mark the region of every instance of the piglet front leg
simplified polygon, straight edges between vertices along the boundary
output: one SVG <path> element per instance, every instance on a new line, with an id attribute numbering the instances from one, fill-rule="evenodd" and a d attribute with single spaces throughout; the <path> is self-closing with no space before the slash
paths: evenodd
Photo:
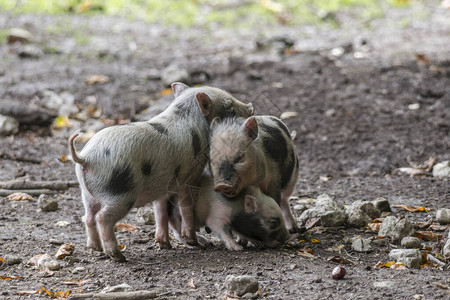
<path id="1" fill-rule="evenodd" d="M 156 224 L 156 232 L 155 237 L 156 241 L 159 245 L 160 249 L 170 249 L 171 245 L 169 240 L 168 221 L 169 223 L 168 208 L 168 201 L 170 200 L 167 197 L 160 199 L 153 204 Z"/>
<path id="2" fill-rule="evenodd" d="M 181 237 L 187 245 L 194 246 L 199 246 L 197 239 L 195 228 L 194 214 L 195 202 L 198 196 L 198 189 L 190 185 L 185 184 L 185 185 L 180 186 L 178 196 L 180 213 L 181 217 Z"/>

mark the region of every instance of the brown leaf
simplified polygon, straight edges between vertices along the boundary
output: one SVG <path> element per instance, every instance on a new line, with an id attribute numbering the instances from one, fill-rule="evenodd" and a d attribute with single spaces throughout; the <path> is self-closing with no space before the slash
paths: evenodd
<path id="1" fill-rule="evenodd" d="M 31 201 L 35 199 L 30 195 L 25 193 L 17 192 L 18 193 L 13 193 L 8 196 L 7 197 L 8 200 L 15 201 Z"/>
<path id="2" fill-rule="evenodd" d="M 435 285 L 443 289 L 447 289 L 445 290 L 449 289 L 449 287 L 437 282 L 434 282 Z"/>
<path id="3" fill-rule="evenodd" d="M 378 231 L 377 232 L 379 231 L 381 227 L 381 223 L 371 223 L 367 225 L 368 228 L 374 231 Z"/>
<path id="4" fill-rule="evenodd" d="M 4 276 L 0 276 L 0 280 L 7 280 L 7 281 L 16 279 L 20 279 L 22 277 L 18 276 L 16 277 Z"/>
<path id="5" fill-rule="evenodd" d="M 393 205 L 393 207 L 400 208 L 404 209 L 410 212 L 427 212 L 433 209 L 430 208 L 420 207 L 405 205 Z"/>
<path id="6" fill-rule="evenodd" d="M 130 224 L 119 223 L 115 225 L 115 229 L 124 232 L 133 232 L 137 230 L 139 228 L 135 226 Z"/>
<path id="7" fill-rule="evenodd" d="M 68 279 L 70 280 L 66 280 L 62 282 L 63 284 L 70 285 L 75 285 L 80 286 L 85 284 L 91 281 L 91 279 L 82 280 L 80 279 Z"/>
<path id="8" fill-rule="evenodd" d="M 97 75 L 92 75 L 88 77 L 85 79 L 85 83 L 90 85 L 97 84 L 103 84 L 108 82 L 109 80 L 110 79 L 106 76 L 99 74 L 95 74 Z"/>
<path id="9" fill-rule="evenodd" d="M 300 255 L 306 257 L 312 258 L 316 258 L 314 250 L 313 250 L 310 248 L 305 247 L 301 249 L 295 254 Z"/>
<path id="10" fill-rule="evenodd" d="M 47 288 L 42 287 L 40 290 L 41 292 L 46 293 L 49 297 L 53 299 L 54 298 L 67 298 L 70 294 L 72 291 L 71 289 L 66 291 L 58 291 L 54 292 L 46 289 Z"/>
<path id="11" fill-rule="evenodd" d="M 63 244 L 58 250 L 55 256 L 58 259 L 63 259 L 67 256 L 72 254 L 74 251 L 75 246 L 70 244 Z"/>
<path id="12" fill-rule="evenodd" d="M 173 93 L 172 89 L 168 88 L 163 90 L 159 93 L 160 98 L 161 97 L 163 97 L 169 95 Z"/>
<path id="13" fill-rule="evenodd" d="M 443 231 L 447 230 L 447 227 L 449 226 L 443 225 L 433 224 L 429 226 L 430 229 L 434 231 Z"/>
<path id="14" fill-rule="evenodd" d="M 416 236 L 420 239 L 432 241 L 438 241 L 443 238 L 443 236 L 442 234 L 438 234 L 430 231 L 417 231 L 416 234 Z"/>

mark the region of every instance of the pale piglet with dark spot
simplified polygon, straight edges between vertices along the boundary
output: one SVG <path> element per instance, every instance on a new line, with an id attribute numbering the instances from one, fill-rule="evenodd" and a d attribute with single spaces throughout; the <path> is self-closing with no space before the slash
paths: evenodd
<path id="1" fill-rule="evenodd" d="M 181 226 L 181 236 L 188 245 L 197 245 L 194 221 L 194 205 L 199 178 L 203 171 L 208 159 L 208 140 L 211 121 L 217 117 L 235 116 L 248 117 L 253 114 L 253 106 L 242 103 L 225 91 L 211 87 L 190 88 L 182 83 L 173 83 L 172 88 L 175 98 L 173 102 L 165 111 L 146 122 L 137 122 L 105 128 L 93 136 L 78 155 L 73 144 L 78 134 L 74 134 L 69 141 L 73 160 L 77 163 L 76 170 L 85 209 L 85 219 L 88 247 L 104 252 L 113 259 L 120 261 L 126 260 L 119 248 L 114 231 L 114 225 L 129 212 L 131 208 L 155 202 L 155 215 L 157 223 L 156 239 L 162 248 L 170 247 L 168 232 L 167 199 L 172 195 L 177 195 L 180 202 Z"/>

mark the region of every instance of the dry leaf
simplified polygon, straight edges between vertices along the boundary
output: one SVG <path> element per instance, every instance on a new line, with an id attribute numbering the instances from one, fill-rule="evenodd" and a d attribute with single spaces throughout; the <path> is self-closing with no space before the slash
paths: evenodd
<path id="1" fill-rule="evenodd" d="M 433 209 L 430 208 L 420 207 L 405 205 L 393 205 L 393 207 L 400 208 L 404 209 L 410 212 L 427 212 Z"/>
<path id="2" fill-rule="evenodd" d="M 0 280 L 5 280 L 10 281 L 8 280 L 18 279 L 22 277 L 15 277 L 17 278 L 6 276 L 0 276 Z"/>
<path id="3" fill-rule="evenodd" d="M 367 225 L 368 228 L 374 231 L 378 231 L 377 232 L 379 231 L 381 227 L 381 223 L 371 223 Z"/>
<path id="4" fill-rule="evenodd" d="M 280 119 L 286 119 L 298 116 L 298 113 L 296 112 L 290 111 L 286 111 L 288 112 L 284 112 L 280 115 Z"/>
<path id="5" fill-rule="evenodd" d="M 343 257 L 344 256 L 339 255 L 335 255 L 335 256 L 330 257 L 326 260 L 329 261 L 330 261 L 338 263 L 343 263 L 349 265 L 356 265 L 357 263 L 348 259 Z"/>
<path id="6" fill-rule="evenodd" d="M 55 256 L 58 259 L 63 259 L 67 256 L 72 254 L 74 251 L 75 246 L 70 244 L 63 244 L 58 250 Z"/>
<path id="7" fill-rule="evenodd" d="M 18 193 L 9 194 L 11 195 L 7 196 L 7 199 L 13 201 L 31 201 L 35 199 L 30 195 L 25 193 L 16 192 Z"/>
<path id="8" fill-rule="evenodd" d="M 45 253 L 46 254 L 41 254 L 33 256 L 27 263 L 29 265 L 34 265 L 39 266 L 45 260 L 51 260 L 52 258 L 49 254 Z"/>
<path id="9" fill-rule="evenodd" d="M 38 294 L 42 291 L 39 289 L 37 290 L 30 290 L 20 291 L 15 294 L 19 295 L 31 295 Z"/>
<path id="10" fill-rule="evenodd" d="M 305 224 L 305 227 L 307 230 L 313 227 L 318 225 L 320 222 L 320 218 L 310 218 L 312 219 L 308 219 Z"/>
<path id="11" fill-rule="evenodd" d="M 420 239 L 432 241 L 438 241 L 443 238 L 443 236 L 442 234 L 438 234 L 430 231 L 417 231 L 416 234 L 416 236 Z"/>
<path id="12" fill-rule="evenodd" d="M 400 262 L 397 262 L 391 266 L 390 269 L 397 270 L 406 270 L 408 269 L 404 264 Z"/>
<path id="13" fill-rule="evenodd" d="M 314 243 L 320 243 L 320 241 L 316 239 L 312 238 L 314 239 L 311 239 L 311 242 Z"/>
<path id="14" fill-rule="evenodd" d="M 300 255 L 305 257 L 316 258 L 314 250 L 310 249 L 312 248 L 305 247 L 301 249 L 295 254 Z"/>
<path id="15" fill-rule="evenodd" d="M 68 156 L 67 155 L 63 155 L 65 156 L 60 157 L 59 161 L 63 163 L 64 163 L 68 160 Z"/>
<path id="16" fill-rule="evenodd" d="M 5 261 L 1 256 L 0 258 L 0 262 L 5 263 Z"/>
<path id="17" fill-rule="evenodd" d="M 429 63 L 430 61 L 430 60 L 425 54 L 417 53 L 414 55 L 416 56 L 416 60 L 418 64 L 425 65 Z"/>
<path id="18" fill-rule="evenodd" d="M 82 280 L 80 279 L 68 279 L 70 280 L 66 280 L 62 282 L 63 284 L 70 285 L 75 285 L 80 286 L 85 284 L 91 281 L 91 279 Z"/>
<path id="19" fill-rule="evenodd" d="M 303 198 L 296 201 L 299 204 L 310 204 L 315 202 L 317 200 L 310 198 Z"/>
<path id="20" fill-rule="evenodd" d="M 160 98 L 161 97 L 163 97 L 169 95 L 173 93 L 172 90 L 173 89 L 168 88 L 163 90 L 159 93 Z"/>
<path id="21" fill-rule="evenodd" d="M 72 125 L 70 122 L 68 117 L 66 116 L 57 116 L 53 122 L 53 128 L 58 129 L 64 128 L 67 127 L 69 128 L 73 126 Z"/>
<path id="22" fill-rule="evenodd" d="M 47 288 L 42 287 L 40 290 L 40 291 L 45 293 L 51 298 L 67 298 L 70 294 L 72 291 L 71 289 L 66 291 L 59 291 L 55 292 L 45 289 Z"/>
<path id="23" fill-rule="evenodd" d="M 85 83 L 90 85 L 95 84 L 103 84 L 108 82 L 109 80 L 110 79 L 106 76 L 100 74 L 96 74 L 96 75 L 89 76 L 89 77 L 85 79 Z"/>
<path id="24" fill-rule="evenodd" d="M 395 264 L 397 263 L 394 261 L 390 261 L 385 263 L 379 262 L 376 264 L 376 267 L 380 268 L 383 267 L 390 268 Z"/>
<path id="25" fill-rule="evenodd" d="M 190 280 L 189 278 L 188 285 L 188 286 L 194 289 L 198 288 L 194 285 L 194 280 L 192 277 Z"/>
<path id="26" fill-rule="evenodd" d="M 437 282 L 434 282 L 432 283 L 439 287 L 443 289 L 447 289 L 445 290 L 449 289 L 449 287 Z"/>
<path id="27" fill-rule="evenodd" d="M 444 225 L 433 224 L 429 226 L 430 229 L 434 231 L 444 231 L 448 228 L 446 227 L 448 226 Z"/>
<path id="28" fill-rule="evenodd" d="M 374 218 L 372 222 L 375 223 L 380 223 L 380 224 L 385 220 L 382 218 L 376 218 L 375 220 Z"/>
<path id="29" fill-rule="evenodd" d="M 115 229 L 116 231 L 119 230 L 123 232 L 133 232 L 137 230 L 139 228 L 135 226 L 130 224 L 119 223 L 115 225 Z"/>

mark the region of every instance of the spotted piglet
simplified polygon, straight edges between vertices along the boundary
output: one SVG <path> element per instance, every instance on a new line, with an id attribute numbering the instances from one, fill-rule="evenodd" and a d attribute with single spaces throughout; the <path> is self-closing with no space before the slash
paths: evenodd
<path id="1" fill-rule="evenodd" d="M 93 136 L 78 155 L 73 142 L 79 134 L 74 134 L 69 140 L 73 160 L 77 163 L 76 174 L 81 187 L 81 192 L 85 210 L 85 221 L 88 247 L 103 252 L 116 261 L 124 261 L 125 257 L 120 251 L 114 231 L 114 225 L 134 207 L 139 207 L 160 200 L 163 206 L 169 196 L 176 194 L 180 202 L 181 224 L 181 236 L 188 245 L 197 245 L 194 222 L 194 205 L 198 181 L 208 160 L 208 142 L 210 123 L 215 117 L 238 116 L 247 117 L 253 115 L 253 107 L 237 100 L 227 92 L 217 88 L 209 87 L 190 88 L 182 83 L 173 83 L 172 88 L 175 98 L 173 102 L 165 111 L 146 122 L 137 122 L 105 128 Z M 157 208 L 157 242 L 163 247 L 169 247 L 167 213 Z"/>
<path id="2" fill-rule="evenodd" d="M 280 208 L 274 200 L 261 192 L 260 188 L 256 186 L 250 186 L 243 189 L 238 195 L 231 199 L 229 199 L 222 194 L 214 191 L 213 178 L 208 175 L 203 175 L 200 182 L 200 192 L 195 207 L 195 213 L 196 225 L 199 227 L 206 226 L 216 233 L 226 245 L 227 249 L 236 251 L 243 250 L 242 245 L 238 244 L 233 237 L 233 233 L 238 236 L 241 240 L 249 241 L 258 246 L 262 246 L 273 248 L 281 246 L 291 237 L 286 227 Z M 168 204 L 170 226 L 174 229 L 175 237 L 180 240 L 181 218 L 179 212 L 179 208 L 175 197 L 174 196 Z M 199 235 L 198 240 L 206 246 L 210 242 L 203 237 Z"/>
<path id="3" fill-rule="evenodd" d="M 262 192 L 273 198 L 280 205 L 288 230 L 292 233 L 299 232 L 299 227 L 291 212 L 289 204 L 289 198 L 295 187 L 298 176 L 299 165 L 295 146 L 286 125 L 278 118 L 271 116 L 256 116 L 245 119 L 239 118 L 228 118 L 222 121 L 216 120 L 211 125 L 212 129 L 210 147 L 210 167 L 214 180 L 214 190 L 222 193 L 229 198 L 235 197 L 246 187 L 253 185 L 259 186 Z"/>

